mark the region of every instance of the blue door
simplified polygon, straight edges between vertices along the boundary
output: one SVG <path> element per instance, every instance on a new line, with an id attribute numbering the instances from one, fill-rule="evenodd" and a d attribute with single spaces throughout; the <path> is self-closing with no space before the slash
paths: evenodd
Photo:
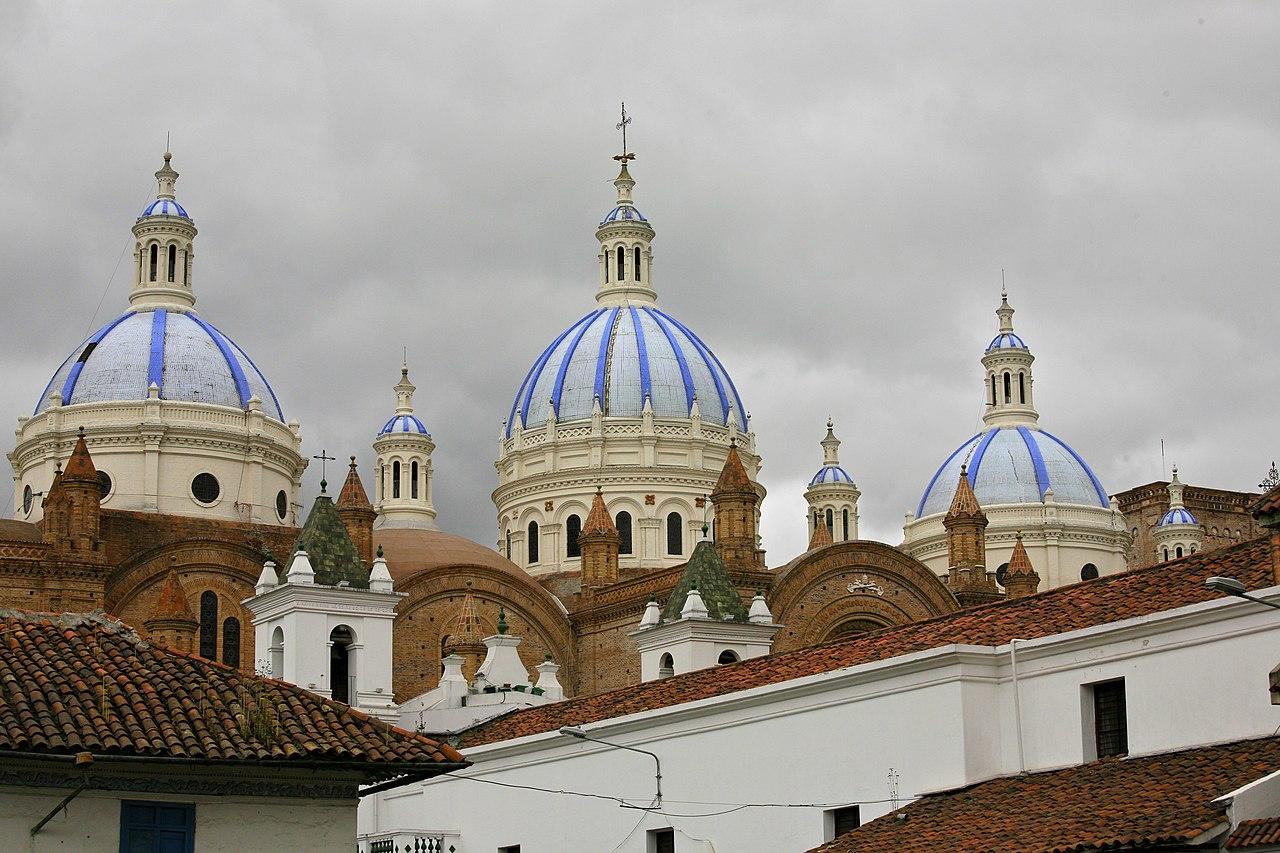
<path id="1" fill-rule="evenodd" d="M 191 804 L 157 802 L 123 801 L 121 816 L 121 853 L 194 853 L 194 842 L 195 805 Z"/>

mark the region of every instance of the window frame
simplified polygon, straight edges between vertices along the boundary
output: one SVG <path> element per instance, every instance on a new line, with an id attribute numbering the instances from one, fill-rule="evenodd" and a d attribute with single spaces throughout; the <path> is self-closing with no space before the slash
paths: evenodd
<path id="1" fill-rule="evenodd" d="M 860 807 L 856 804 L 825 810 L 823 814 L 824 825 L 823 829 L 825 841 L 831 841 L 843 834 L 861 826 Z M 854 822 L 852 826 L 848 826 L 846 822 L 851 816 Z"/>
<path id="2" fill-rule="evenodd" d="M 1093 761 L 1102 758 L 1129 755 L 1127 699 L 1127 687 L 1125 677 L 1107 679 L 1082 685 L 1082 731 L 1084 743 L 1085 761 Z M 1109 710 L 1100 706 L 1107 701 L 1115 702 L 1114 709 Z M 1103 739 L 1114 738 L 1114 744 L 1106 744 Z M 1109 720 L 1102 718 L 1105 713 Z"/>
<path id="3" fill-rule="evenodd" d="M 684 552 L 683 534 L 684 522 L 683 516 L 677 510 L 667 513 L 666 520 L 666 556 L 683 556 Z"/>
<path id="4" fill-rule="evenodd" d="M 661 827 L 646 831 L 646 853 L 675 853 L 675 832 L 673 827 Z"/>
<path id="5" fill-rule="evenodd" d="M 195 846 L 196 814 L 196 803 L 132 800 L 121 800 L 119 816 L 120 831 L 119 836 L 119 848 L 122 853 L 128 853 L 131 846 L 130 830 L 157 830 L 180 831 L 184 835 L 183 844 L 184 853 L 194 853 Z M 142 807 L 173 809 L 180 809 L 184 812 L 185 820 L 180 829 L 155 822 L 148 823 L 130 819 L 131 809 Z M 158 848 L 153 842 L 153 851 Z"/>
<path id="6" fill-rule="evenodd" d="M 565 519 L 565 535 L 566 547 L 565 551 L 566 559 L 580 558 L 582 555 L 581 546 L 578 540 L 582 530 L 582 518 L 576 513 L 572 513 Z"/>

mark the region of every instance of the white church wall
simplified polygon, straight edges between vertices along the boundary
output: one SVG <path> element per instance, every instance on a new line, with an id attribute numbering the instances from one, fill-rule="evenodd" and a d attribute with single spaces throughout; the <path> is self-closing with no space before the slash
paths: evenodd
<path id="1" fill-rule="evenodd" d="M 900 800 L 1001 775 L 1080 763 L 1088 757 L 1091 741 L 1082 697 L 1089 684 L 1125 677 L 1130 754 L 1140 754 L 1270 734 L 1280 725 L 1280 709 L 1270 704 L 1266 678 L 1280 654 L 1280 619 L 1270 610 L 1251 603 L 1222 599 L 1156 615 L 1016 644 L 1023 759 L 1019 755 L 1010 647 L 954 646 L 589 725 L 591 735 L 660 754 L 666 815 L 650 814 L 620 851 L 646 851 L 646 829 L 670 826 L 713 842 L 717 850 L 806 849 L 824 840 L 824 808 L 748 808 L 696 819 L 678 816 L 724 811 L 744 803 L 842 804 L 859 801 L 864 822 L 891 810 L 890 767 Z M 578 849 L 613 849 L 640 819 L 640 813 L 605 801 L 500 787 L 473 781 L 440 779 L 380 796 L 375 817 L 372 805 L 362 805 L 361 832 L 415 825 L 455 827 L 460 833 L 459 853 L 494 850 L 513 843 L 528 849 L 561 849 L 570 838 Z M 644 756 L 552 733 L 466 750 L 473 775 L 506 783 L 620 796 L 644 806 L 653 794 L 653 764 Z M 1280 587 L 1264 593 L 1280 601 Z"/>

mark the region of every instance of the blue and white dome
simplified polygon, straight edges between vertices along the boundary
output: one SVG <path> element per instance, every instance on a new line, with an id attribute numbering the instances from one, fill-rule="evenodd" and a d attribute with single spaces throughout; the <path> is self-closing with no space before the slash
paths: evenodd
<path id="1" fill-rule="evenodd" d="M 1174 507 L 1165 513 L 1157 523 L 1158 528 L 1170 525 L 1197 525 L 1198 521 L 1188 510 L 1183 507 Z"/>
<path id="2" fill-rule="evenodd" d="M 809 482 L 809 486 L 813 486 L 825 483 L 844 483 L 852 485 L 853 481 L 849 474 L 841 467 L 837 465 L 825 465 L 818 470 Z"/>
<path id="3" fill-rule="evenodd" d="M 79 345 L 62 364 L 47 385 L 36 408 L 37 414 L 49 406 L 51 390 L 58 390 L 62 405 L 147 399 L 150 384 L 158 385 L 161 399 L 201 402 L 247 410 L 251 396 L 259 397 L 268 416 L 285 421 L 277 396 L 247 354 L 224 334 L 194 313 L 141 306 L 108 323 Z"/>
<path id="4" fill-rule="evenodd" d="M 1016 334 L 1012 332 L 1001 332 L 994 337 L 984 352 L 989 353 L 1001 349 L 1029 349 L 1024 341 Z"/>
<path id="5" fill-rule="evenodd" d="M 176 200 L 165 198 L 157 198 L 148 205 L 137 218 L 141 219 L 150 216 L 173 216 L 191 219 L 188 213 Z"/>
<path id="6" fill-rule="evenodd" d="M 405 415 L 397 414 L 389 419 L 379 431 L 379 435 L 385 435 L 397 433 L 413 433 L 430 436 L 420 419 L 413 415 Z"/>
<path id="7" fill-rule="evenodd" d="M 637 208 L 630 204 L 615 206 L 601 221 L 601 225 L 614 222 L 625 221 L 631 221 L 648 222 L 644 216 Z"/>
<path id="8" fill-rule="evenodd" d="M 967 477 L 981 505 L 1040 503 L 1048 489 L 1053 488 L 1056 503 L 1109 507 L 1108 496 L 1101 483 L 1080 455 L 1059 438 L 1041 429 L 1027 426 L 991 427 L 972 437 L 953 452 L 933 476 L 919 502 L 916 513 L 917 518 L 945 512 L 952 500 L 961 465 L 968 459 Z"/>
<path id="9" fill-rule="evenodd" d="M 545 424 L 553 404 L 560 423 L 591 417 L 595 398 L 599 398 L 605 416 L 640 416 L 648 396 L 655 417 L 689 418 L 695 398 L 705 422 L 727 425 L 731 411 L 739 428 L 747 429 L 747 414 L 735 386 L 718 358 L 696 335 L 669 314 L 650 306 L 615 306 L 595 309 L 568 328 L 539 356 L 521 384 L 510 411 L 506 429 L 509 436 L 518 416 L 527 429 Z"/>

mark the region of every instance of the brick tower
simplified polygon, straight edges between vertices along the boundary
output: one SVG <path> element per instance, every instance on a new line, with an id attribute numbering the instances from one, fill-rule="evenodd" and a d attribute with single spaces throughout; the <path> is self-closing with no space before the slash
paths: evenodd
<path id="1" fill-rule="evenodd" d="M 349 472 L 339 495 L 336 505 L 338 513 L 350 537 L 366 565 L 372 565 L 373 557 L 373 526 L 376 515 L 357 471 L 356 459 L 353 455 L 350 459 Z"/>
<path id="2" fill-rule="evenodd" d="M 612 584 L 618 580 L 618 561 L 620 545 L 620 536 L 604 502 L 601 488 L 597 487 L 590 511 L 578 539 L 582 556 L 582 585 L 584 589 Z"/>
<path id="3" fill-rule="evenodd" d="M 726 567 L 731 570 L 764 568 L 764 552 L 758 548 L 757 521 L 758 494 L 744 467 L 737 450 L 736 442 L 731 442 L 725 463 L 711 496 L 715 511 L 715 544 Z"/>

